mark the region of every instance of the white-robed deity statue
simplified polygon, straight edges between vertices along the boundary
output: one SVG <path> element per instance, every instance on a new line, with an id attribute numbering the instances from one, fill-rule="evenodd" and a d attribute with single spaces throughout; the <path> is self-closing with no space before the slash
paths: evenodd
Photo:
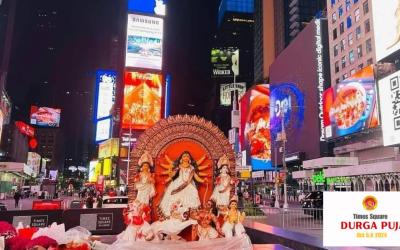
<path id="1" fill-rule="evenodd" d="M 195 182 L 204 183 L 208 174 L 201 172 L 211 166 L 207 165 L 199 166 L 206 158 L 205 156 L 196 162 L 188 151 L 184 151 L 181 155 L 174 163 L 166 154 L 165 158 L 169 164 L 161 164 L 162 167 L 167 170 L 161 174 L 169 176 L 165 182 L 169 184 L 166 189 L 160 203 L 159 208 L 165 217 L 170 217 L 171 206 L 179 201 L 181 204 L 184 210 L 197 209 L 201 205 L 198 191 Z"/>
<path id="2" fill-rule="evenodd" d="M 219 209 L 228 207 L 230 201 L 230 197 L 233 181 L 230 175 L 229 166 L 230 166 L 229 159 L 226 155 L 223 155 L 219 160 L 217 164 L 219 174 L 218 175 L 215 182 L 215 185 L 211 198 L 216 204 L 216 205 Z"/>
<path id="3" fill-rule="evenodd" d="M 139 160 L 138 165 L 139 163 L 140 171 L 135 177 L 134 180 L 134 187 L 137 191 L 137 196 L 135 200 L 145 205 L 149 205 L 151 199 L 155 196 L 156 192 L 155 189 L 155 185 L 154 174 L 150 172 L 153 161 L 151 156 L 146 150 Z"/>

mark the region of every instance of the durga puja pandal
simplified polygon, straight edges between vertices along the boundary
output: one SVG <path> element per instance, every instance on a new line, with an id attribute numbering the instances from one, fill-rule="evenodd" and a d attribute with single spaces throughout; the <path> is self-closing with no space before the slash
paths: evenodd
<path id="1" fill-rule="evenodd" d="M 238 211 L 236 196 L 234 192 L 237 181 L 234 176 L 235 170 L 234 154 L 228 141 L 220 130 L 209 122 L 195 116 L 186 116 L 173 116 L 159 122 L 154 126 L 143 133 L 132 153 L 133 165 L 129 170 L 129 205 L 123 212 L 126 229 L 117 236 L 115 242 L 109 245 L 101 243 L 101 239 L 93 239 L 88 231 L 80 227 L 59 233 L 54 231 L 63 231 L 62 225 L 40 230 L 27 240 L 32 247 L 37 242 L 46 244 L 39 245 L 49 249 L 190 249 L 252 249 L 251 243 L 242 224 L 246 213 Z M 13 239 L 22 237 L 15 231 L 2 232 L 6 237 L 6 244 L 13 250 Z"/>

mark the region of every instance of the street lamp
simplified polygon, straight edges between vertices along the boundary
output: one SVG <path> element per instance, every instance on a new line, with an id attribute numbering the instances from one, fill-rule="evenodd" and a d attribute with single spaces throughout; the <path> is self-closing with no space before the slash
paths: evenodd
<path id="1" fill-rule="evenodd" d="M 288 206 L 287 195 L 287 179 L 286 181 L 287 175 L 287 168 L 285 159 L 286 141 L 287 141 L 285 129 L 284 124 L 284 110 L 281 110 L 280 114 L 281 120 L 281 133 L 278 134 L 278 138 L 277 141 L 282 141 L 282 164 L 283 168 L 282 171 L 285 175 L 284 180 L 284 201 L 283 208 L 286 209 L 290 206 Z M 278 207 L 279 209 L 279 202 L 277 202 L 277 198 L 275 202 L 275 207 Z M 276 189 L 278 185 L 276 180 L 275 187 L 276 185 Z M 276 156 L 276 146 L 275 148 L 275 158 Z"/>

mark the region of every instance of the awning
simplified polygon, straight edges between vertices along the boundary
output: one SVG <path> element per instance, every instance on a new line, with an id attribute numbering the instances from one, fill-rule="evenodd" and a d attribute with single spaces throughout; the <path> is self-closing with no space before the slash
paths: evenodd
<path id="1" fill-rule="evenodd" d="M 358 157 L 324 157 L 320 158 L 310 160 L 304 161 L 303 162 L 303 168 L 306 169 L 312 169 L 328 167 L 332 167 L 349 166 L 357 165 L 359 164 L 358 159 Z"/>
<path id="2" fill-rule="evenodd" d="M 324 176 L 326 177 L 347 176 L 370 175 L 377 174 L 392 173 L 396 172 L 400 173 L 400 161 L 385 161 L 383 162 L 379 162 L 367 164 L 352 166 L 340 167 L 324 169 Z"/>

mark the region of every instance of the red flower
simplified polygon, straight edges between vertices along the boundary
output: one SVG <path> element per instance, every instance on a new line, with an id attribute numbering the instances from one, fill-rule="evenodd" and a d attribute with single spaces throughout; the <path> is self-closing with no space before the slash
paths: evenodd
<path id="1" fill-rule="evenodd" d="M 28 243 L 26 246 L 27 249 L 33 248 L 35 246 L 41 246 L 47 249 L 47 248 L 57 246 L 57 241 L 49 237 L 45 236 L 39 236 L 39 237 L 34 239 L 29 242 Z"/>

